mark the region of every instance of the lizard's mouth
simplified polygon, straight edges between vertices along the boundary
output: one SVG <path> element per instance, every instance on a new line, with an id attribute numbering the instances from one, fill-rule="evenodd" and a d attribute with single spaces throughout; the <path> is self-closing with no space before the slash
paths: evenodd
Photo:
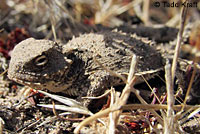
<path id="1" fill-rule="evenodd" d="M 23 85 L 27 85 L 31 87 L 40 87 L 41 84 L 44 80 L 42 82 L 41 78 L 42 78 L 39 74 L 35 75 L 23 73 L 16 73 L 12 74 L 14 73 L 9 73 L 9 70 L 8 72 L 8 78 L 18 83 Z"/>
<path id="2" fill-rule="evenodd" d="M 37 81 L 39 82 L 35 81 L 30 81 L 26 79 L 23 79 L 20 77 L 21 78 L 17 77 L 11 78 L 8 76 L 10 79 L 18 83 L 23 85 L 30 86 L 30 87 L 40 89 L 41 87 L 41 82 Z"/>
<path id="3" fill-rule="evenodd" d="M 28 87 L 39 89 L 47 89 L 53 92 L 59 92 L 70 87 L 72 84 L 72 82 L 70 81 L 63 82 L 64 79 L 61 78 L 63 78 L 62 75 L 59 74 L 50 76 L 44 75 L 33 75 L 29 73 L 15 73 L 14 76 L 12 72 L 12 75 L 9 75 L 9 71 L 8 74 L 9 79 L 10 79 L 20 84 L 30 86 Z M 51 77 L 56 78 L 56 81 L 55 79 L 51 79 Z M 59 76 L 60 77 L 55 77 L 55 76 Z"/>
<path id="4" fill-rule="evenodd" d="M 47 89 L 53 92 L 59 92 L 64 90 L 70 87 L 72 84 L 71 82 L 67 83 L 68 82 L 64 83 L 60 82 L 50 81 L 43 83 L 36 82 L 32 82 L 24 80 L 16 79 L 18 78 L 13 78 L 12 80 L 16 81 L 18 83 L 29 86 L 32 88 L 41 89 Z"/>

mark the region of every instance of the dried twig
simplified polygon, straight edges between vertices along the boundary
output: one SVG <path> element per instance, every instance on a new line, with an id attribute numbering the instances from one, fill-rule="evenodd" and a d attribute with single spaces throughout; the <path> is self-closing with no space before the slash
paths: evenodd
<path id="1" fill-rule="evenodd" d="M 195 62 L 194 65 L 194 70 L 193 70 L 191 78 L 189 84 L 185 97 L 183 104 L 183 109 L 181 110 L 183 110 L 187 100 L 192 87 L 192 86 L 195 76 L 197 69 L 197 67 L 195 66 L 197 66 Z"/>
<path id="2" fill-rule="evenodd" d="M 111 134 L 115 134 L 115 118 L 113 118 L 114 116 L 113 117 L 114 112 L 110 112 L 109 115 L 109 120 L 110 120 L 109 124 L 109 128 L 108 133 Z M 112 90 L 111 95 L 110 107 L 113 107 L 114 104 L 119 101 L 119 98 L 120 94 L 114 93 L 114 90 Z"/>
<path id="3" fill-rule="evenodd" d="M 181 23 L 178 35 L 177 36 L 177 42 L 174 55 L 173 59 L 172 68 L 172 82 L 174 82 L 175 75 L 177 63 L 178 58 L 180 50 L 182 39 L 184 37 L 182 37 L 184 29 L 185 22 L 188 9 L 188 7 L 186 6 L 184 7 L 183 8 L 181 14 Z M 190 0 L 186 0 L 187 3 L 191 1 Z"/>
<path id="4" fill-rule="evenodd" d="M 143 20 L 146 25 L 149 25 L 150 21 L 149 23 L 149 12 L 150 0 L 143 0 Z"/>
<path id="5" fill-rule="evenodd" d="M 0 77 L 4 75 L 6 72 L 7 74 L 8 69 L 5 70 L 5 71 L 0 74 Z"/>
<path id="6" fill-rule="evenodd" d="M 141 76 L 147 85 L 151 90 L 153 94 L 156 98 L 159 103 L 161 104 L 161 102 L 159 98 L 156 94 L 154 90 L 153 92 L 153 89 L 149 83 L 148 82 L 142 74 Z"/>
<path id="7" fill-rule="evenodd" d="M 123 90 L 121 97 L 120 97 L 118 102 L 115 103 L 119 106 L 121 106 L 125 105 L 131 92 L 131 88 L 132 88 L 135 82 L 136 78 L 135 76 L 134 78 L 135 71 L 136 69 L 137 59 L 136 55 L 133 55 L 132 58 L 130 69 L 127 82 L 128 82 Z M 112 128 L 114 129 L 116 126 L 118 122 L 121 111 L 115 111 L 117 112 L 113 113 L 113 115 L 112 119 L 114 120 L 113 123 L 114 121 Z M 113 131 L 114 133 L 114 130 Z"/>
<path id="8" fill-rule="evenodd" d="M 135 93 L 136 96 L 142 104 L 146 104 L 147 106 L 147 102 L 140 96 L 140 92 L 137 90 L 132 88 L 132 92 Z M 154 113 L 154 115 L 157 119 L 160 124 L 163 125 L 163 121 L 160 115 L 154 110 L 149 109 L 149 110 L 153 115 Z"/>
<path id="9" fill-rule="evenodd" d="M 99 96 L 95 97 L 88 96 L 84 97 L 81 98 L 86 99 L 100 99 L 110 94 L 111 90 L 106 91 L 104 94 L 103 94 Z"/>
<path id="10" fill-rule="evenodd" d="M 136 79 L 136 77 L 134 77 L 135 71 L 136 69 L 137 59 L 136 55 L 133 55 L 132 59 L 129 73 L 128 78 L 128 84 L 126 84 L 126 86 L 123 91 L 118 104 L 121 105 L 125 105 L 129 96 L 131 91 L 130 88 L 133 87 L 134 83 Z"/>
<path id="11" fill-rule="evenodd" d="M 3 134 L 3 129 L 5 124 L 4 120 L 0 117 L 0 134 Z"/>
<path id="12" fill-rule="evenodd" d="M 167 107 L 168 105 L 167 112 L 167 116 L 163 119 L 165 119 L 164 122 L 164 134 L 170 134 L 174 133 L 174 126 L 175 128 L 174 121 L 174 112 L 173 108 L 174 104 L 174 94 L 172 86 L 171 71 L 171 67 L 169 63 L 167 63 L 165 67 L 165 77 L 166 81 L 167 97 Z"/>
<path id="13" fill-rule="evenodd" d="M 122 106 L 121 105 L 120 110 L 134 110 L 138 109 L 151 110 L 156 110 L 167 109 L 168 107 L 168 105 L 162 104 L 130 104 L 126 105 Z M 200 106 L 200 105 L 194 105 L 196 106 L 190 105 L 185 105 L 185 110 L 194 109 L 192 110 L 199 108 Z M 182 107 L 182 105 L 175 105 L 171 108 L 173 108 L 173 110 L 178 111 L 180 111 Z"/>
<path id="14" fill-rule="evenodd" d="M 81 128 L 86 125 L 90 123 L 98 118 L 102 117 L 109 114 L 109 113 L 120 109 L 120 107 L 115 105 L 116 106 L 114 106 L 110 108 L 108 108 L 95 114 L 94 115 L 89 117 L 84 120 L 78 125 L 74 131 L 75 134 L 78 134 Z"/>
<path id="15" fill-rule="evenodd" d="M 99 112 L 88 118 L 87 118 L 78 125 L 74 131 L 74 133 L 78 133 L 83 126 L 88 124 L 92 121 L 96 120 L 96 119 L 106 115 L 111 112 L 118 110 L 119 110 L 122 105 L 126 104 L 126 102 L 128 98 L 131 91 L 131 87 L 133 86 L 135 81 L 135 77 L 133 77 L 135 72 L 135 69 L 137 61 L 136 55 L 133 55 L 131 65 L 129 74 L 128 79 L 128 83 L 124 89 L 120 98 L 119 101 L 114 104 L 113 105 L 113 106 L 109 108 Z M 116 111 L 118 112 L 114 113 L 112 118 L 113 120 L 113 124 L 112 128 L 114 129 L 116 125 L 116 123 L 118 120 L 119 116 L 121 112 L 122 111 Z M 114 130 L 113 131 L 114 133 Z"/>

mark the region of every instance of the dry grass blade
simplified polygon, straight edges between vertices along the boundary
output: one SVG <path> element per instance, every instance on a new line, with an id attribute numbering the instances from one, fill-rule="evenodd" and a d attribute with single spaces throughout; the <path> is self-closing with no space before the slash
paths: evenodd
<path id="1" fill-rule="evenodd" d="M 60 110 L 68 111 L 76 113 L 84 114 L 88 115 L 92 115 L 94 114 L 85 107 L 84 106 L 83 107 L 81 103 L 69 98 L 57 95 L 55 95 L 39 90 L 37 91 L 52 98 L 53 99 L 58 101 L 66 105 L 67 105 L 71 106 L 69 107 L 62 105 L 54 105 L 38 104 L 38 106 L 54 109 L 53 108 Z M 106 124 L 103 121 L 99 120 L 102 124 Z"/>
<path id="2" fill-rule="evenodd" d="M 140 96 L 140 92 L 137 90 L 133 88 L 135 80 L 136 80 L 136 77 L 134 77 L 135 71 L 137 60 L 136 56 L 134 55 L 132 58 L 132 60 L 129 74 L 128 79 L 128 84 L 126 84 L 126 85 L 119 100 L 118 106 L 123 107 L 121 106 L 125 105 L 131 91 L 132 92 L 133 92 L 142 104 L 147 104 L 145 100 Z M 163 124 L 163 121 L 159 114 L 155 111 L 154 110 L 150 110 L 150 112 L 154 114 L 157 118 L 160 124 Z M 119 122 L 118 121 L 119 115 L 120 115 L 120 111 L 117 111 L 115 114 L 115 123 Z"/>
<path id="3" fill-rule="evenodd" d="M 115 132 L 115 121 L 113 117 L 114 117 L 113 114 L 113 112 L 110 112 L 109 115 L 109 122 L 110 120 L 109 124 L 109 128 L 108 133 L 110 134 L 114 134 Z M 118 95 L 112 87 L 111 91 L 112 89 L 111 96 L 110 107 L 112 107 L 115 103 L 116 102 L 118 101 L 120 94 L 119 92 Z"/>
<path id="4" fill-rule="evenodd" d="M 56 25 L 54 20 L 52 16 L 50 20 L 51 20 L 51 26 L 53 34 L 55 41 L 57 41 L 56 30 L 55 29 L 55 25 Z"/>
<path id="5" fill-rule="evenodd" d="M 200 109 L 200 107 L 193 106 L 189 108 L 190 109 L 185 110 L 185 112 L 181 114 L 179 114 L 179 120 L 180 118 L 179 123 L 180 125 L 181 123 L 181 125 L 189 121 L 193 121 L 197 119 L 196 118 L 199 120 L 199 117 L 194 115 L 197 115 L 199 113 Z M 198 124 L 197 122 L 198 125 L 200 123 L 198 120 Z M 189 115 L 187 114 L 190 113 Z"/>
<path id="6" fill-rule="evenodd" d="M 194 111 L 196 107 L 190 107 L 189 109 L 185 110 L 185 112 L 181 112 L 176 114 L 176 120 L 179 120 L 179 124 L 182 124 L 188 120 L 189 120 L 188 113 L 190 113 Z M 182 109 L 181 109 L 182 110 Z M 180 120 L 179 119 L 180 119 Z"/>
<path id="7" fill-rule="evenodd" d="M 133 54 L 130 68 L 130 71 L 128 77 L 128 82 L 130 83 L 134 76 L 136 69 L 137 62 L 137 58 L 135 54 L 134 56 Z M 122 95 L 125 94 L 126 91 L 123 90 Z"/>
<path id="8" fill-rule="evenodd" d="M 195 62 L 194 64 L 194 70 L 193 70 L 191 78 L 189 84 L 185 97 L 183 104 L 183 110 L 184 108 L 184 107 L 188 98 L 189 94 L 191 90 L 192 86 L 195 76 L 197 70 L 197 66 Z"/>
<path id="9" fill-rule="evenodd" d="M 109 113 L 120 109 L 120 107 L 115 105 L 113 107 L 109 108 L 106 109 L 97 113 L 92 116 L 89 117 L 84 120 L 78 125 L 74 131 L 75 134 L 78 134 L 81 128 L 86 125 L 92 122 L 93 121 L 94 121 L 98 118 L 102 117 L 109 114 Z"/>
<path id="10" fill-rule="evenodd" d="M 178 12 L 175 16 L 174 16 L 169 20 L 167 20 L 169 21 L 165 23 L 165 25 L 170 27 L 174 27 L 178 24 L 180 15 Z"/>
<path id="11" fill-rule="evenodd" d="M 3 129 L 5 124 L 4 120 L 0 117 L 0 134 L 3 134 Z"/>
<path id="12" fill-rule="evenodd" d="M 159 110 L 164 109 L 164 110 L 168 108 L 168 105 L 162 104 L 130 104 L 122 106 L 121 106 L 120 110 L 135 110 L 139 109 L 150 110 Z M 196 106 L 190 105 L 185 105 L 185 110 L 194 109 L 198 109 L 200 106 L 200 105 L 194 105 Z M 171 108 L 173 108 L 173 110 L 178 111 L 180 111 L 182 107 L 182 105 L 175 105 Z"/>
<path id="13" fill-rule="evenodd" d="M 174 91 L 172 86 L 171 71 L 171 66 L 168 62 L 165 67 L 165 74 L 166 82 L 167 96 L 168 111 L 167 113 L 169 117 L 171 115 L 173 114 L 173 106 L 175 101 L 174 98 Z"/>
<path id="14" fill-rule="evenodd" d="M 75 21 L 73 17 L 72 17 L 70 13 L 66 8 L 63 3 L 60 2 L 62 1 L 55 0 L 56 5 L 65 13 L 66 13 L 72 22 L 74 22 Z M 65 2 L 69 2 L 69 3 L 71 2 L 67 1 Z"/>
<path id="15" fill-rule="evenodd" d="M 4 31 L 4 29 L 0 29 L 0 33 Z"/>
<path id="16" fill-rule="evenodd" d="M 143 4 L 144 2 L 143 7 L 143 20 L 146 25 L 148 25 L 150 23 L 149 20 L 149 10 L 150 4 L 150 0 L 143 0 Z"/>
<path id="17" fill-rule="evenodd" d="M 83 107 L 81 103 L 72 99 L 65 97 L 57 95 L 55 95 L 39 90 L 38 91 L 38 92 L 50 97 L 51 98 L 60 102 L 66 105 L 74 107 L 82 107 L 86 109 L 88 108 Z"/>
<path id="18" fill-rule="evenodd" d="M 110 1 L 102 2 L 100 2 L 105 4 L 99 4 L 102 5 L 98 12 L 96 12 L 95 17 L 95 22 L 96 24 L 105 23 L 105 22 L 109 23 L 110 26 L 115 26 L 121 24 L 122 24 L 122 20 L 121 22 L 116 16 L 121 14 L 127 11 L 142 2 L 142 0 L 134 0 L 136 1 L 132 1 L 125 5 L 115 4 L 114 4 L 113 0 L 112 2 Z M 111 22 L 107 22 L 108 20 Z"/>
<path id="19" fill-rule="evenodd" d="M 93 114 L 89 111 L 84 109 L 82 109 L 78 107 L 68 107 L 64 105 L 55 105 L 55 109 L 58 110 L 67 111 L 75 113 L 83 114 L 87 115 L 91 115 Z M 53 105 L 49 104 L 37 104 L 37 106 L 48 108 L 53 109 Z"/>
<path id="20" fill-rule="evenodd" d="M 172 82 L 174 82 L 175 75 L 177 63 L 178 58 L 180 50 L 182 40 L 183 36 L 182 38 L 183 35 L 184 27 L 187 14 L 188 7 L 186 6 L 184 7 L 183 8 L 181 14 L 181 23 L 178 35 L 177 36 L 177 42 L 174 55 L 173 59 L 172 68 Z M 189 0 L 184 1 L 188 3 L 191 1 Z"/>
<path id="21" fill-rule="evenodd" d="M 135 76 L 134 78 L 135 71 L 136 69 L 137 59 L 136 55 L 133 55 L 132 58 L 130 69 L 128 77 L 128 82 L 123 90 L 122 94 L 118 101 L 115 103 L 119 106 L 121 106 L 125 105 L 131 92 L 131 86 L 132 88 L 135 82 L 136 78 Z M 115 128 L 118 122 L 120 114 L 123 111 L 119 110 L 121 111 L 116 111 L 116 112 L 112 114 L 112 119 L 114 119 L 110 122 L 112 122 L 112 126 L 110 126 L 109 132 L 113 132 L 111 133 L 114 134 L 115 132 Z M 112 127 L 112 131 L 111 129 Z"/>
<path id="22" fill-rule="evenodd" d="M 122 94 L 118 102 L 117 101 L 117 105 L 121 106 L 126 104 L 126 103 L 131 91 L 131 87 L 133 87 L 136 77 L 134 77 L 136 66 L 137 62 L 137 58 L 136 55 L 133 55 L 132 58 L 130 69 L 128 77 L 128 82 L 123 90 Z M 118 122 L 119 116 L 121 112 L 122 111 L 117 111 L 119 112 L 116 112 L 114 116 L 116 117 L 114 117 L 115 119 L 115 123 Z"/>
<path id="23" fill-rule="evenodd" d="M 161 102 L 159 98 L 156 94 L 154 90 L 153 92 L 153 89 L 149 83 L 148 82 L 142 74 L 141 76 L 147 85 L 151 90 L 153 94 L 156 98 L 159 103 L 161 104 Z"/>
<path id="24" fill-rule="evenodd" d="M 111 90 L 106 91 L 104 94 L 103 94 L 99 96 L 95 97 L 89 97 L 91 96 L 83 97 L 81 98 L 88 99 L 100 99 L 110 94 Z"/>
<path id="25" fill-rule="evenodd" d="M 0 74 L 0 76 L 3 76 L 6 72 L 7 74 L 8 69 L 6 70 Z"/>
<path id="26" fill-rule="evenodd" d="M 165 77 L 166 81 L 167 97 L 167 115 L 168 116 L 164 117 L 164 134 L 173 134 L 174 132 L 175 123 L 174 120 L 174 112 L 173 108 L 174 104 L 174 94 L 172 85 L 171 72 L 171 66 L 168 62 L 165 67 Z"/>
<path id="27" fill-rule="evenodd" d="M 51 98 L 60 102 L 66 105 L 55 105 L 55 108 L 54 105 L 44 104 L 38 104 L 38 106 L 49 108 L 53 109 L 54 108 L 58 110 L 68 111 L 76 113 L 84 114 L 88 115 L 92 115 L 92 111 L 91 113 L 86 107 L 82 106 L 82 104 L 81 103 L 69 98 L 57 95 L 55 95 L 39 90 L 37 91 L 39 92 L 50 97 Z M 64 106 L 67 105 L 71 107 Z"/>
<path id="28" fill-rule="evenodd" d="M 195 110 L 191 113 L 190 114 L 188 117 L 188 118 L 192 118 L 193 117 L 200 112 L 200 108 L 199 108 Z"/>

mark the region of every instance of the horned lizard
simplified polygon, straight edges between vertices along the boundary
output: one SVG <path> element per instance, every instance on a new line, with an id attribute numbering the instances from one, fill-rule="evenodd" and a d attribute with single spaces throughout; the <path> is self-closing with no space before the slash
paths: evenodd
<path id="1" fill-rule="evenodd" d="M 98 60 L 101 64 L 109 69 L 121 74 L 127 74 L 129 71 L 131 58 L 134 53 L 138 58 L 137 70 L 136 71 L 139 76 L 142 73 L 149 73 L 151 77 L 155 72 L 163 67 L 162 58 L 159 52 L 158 52 L 151 46 L 152 42 L 133 35 L 123 33 L 116 30 L 111 31 L 106 31 L 95 33 L 84 34 L 79 37 L 74 38 L 64 45 L 48 40 L 37 40 L 33 38 L 26 39 L 17 45 L 12 52 L 8 72 L 8 76 L 10 79 L 22 84 L 38 89 L 47 89 L 54 92 L 65 92 L 71 95 L 78 96 L 97 96 L 104 92 L 106 88 L 115 85 L 120 84 L 122 80 L 112 75 L 101 67 L 94 59 Z M 136 83 L 140 82 L 139 77 Z M 88 102 L 84 102 L 86 106 Z"/>

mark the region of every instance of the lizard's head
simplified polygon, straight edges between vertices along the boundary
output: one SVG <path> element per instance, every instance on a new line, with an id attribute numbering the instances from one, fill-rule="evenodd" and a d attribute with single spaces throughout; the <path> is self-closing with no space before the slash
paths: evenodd
<path id="1" fill-rule="evenodd" d="M 43 89 L 45 88 L 50 90 L 51 91 L 58 92 L 63 90 L 70 86 L 70 81 L 66 82 L 64 80 L 70 68 L 71 63 L 72 65 L 72 60 L 71 60 L 67 58 L 67 54 L 63 54 L 62 51 L 61 47 L 56 43 L 52 41 L 46 40 L 36 40 L 32 38 L 29 38 L 19 43 L 14 49 L 11 53 L 11 60 L 9 66 L 8 73 L 8 77 L 13 80 L 21 84 L 30 86 L 30 87 L 39 89 Z"/>

